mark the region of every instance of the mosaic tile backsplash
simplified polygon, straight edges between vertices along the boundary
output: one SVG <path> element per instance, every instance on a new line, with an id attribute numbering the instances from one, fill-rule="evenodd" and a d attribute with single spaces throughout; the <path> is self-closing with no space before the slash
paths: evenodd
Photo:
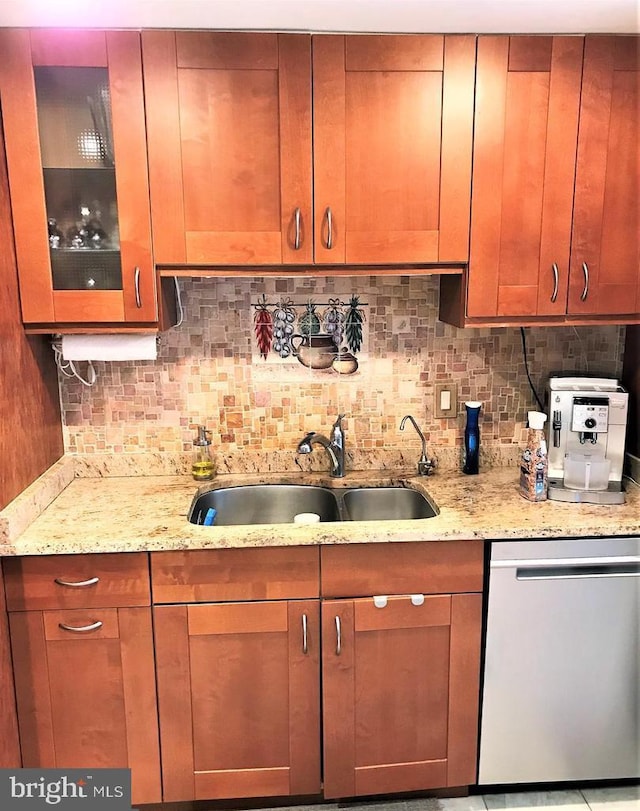
<path id="1" fill-rule="evenodd" d="M 67 377 L 60 380 L 66 450 L 77 454 L 152 453 L 178 454 L 190 451 L 197 426 L 203 424 L 212 431 L 214 456 L 219 460 L 269 454 L 282 460 L 283 470 L 295 465 L 295 447 L 306 431 L 329 432 L 336 415 L 344 412 L 348 448 L 363 455 L 406 450 L 411 459 L 420 447 L 417 434 L 398 431 L 402 416 L 412 413 L 425 432 L 430 453 L 447 455 L 462 447 L 464 400 L 481 400 L 481 447 L 511 449 L 524 443 L 526 411 L 536 407 L 526 374 L 519 328 L 456 329 L 437 320 L 439 278 L 398 276 L 325 279 L 180 279 L 184 323 L 161 336 L 157 361 L 95 363 L 98 379 L 91 389 Z M 357 356 L 359 364 L 331 364 L 319 369 L 287 356 L 286 362 L 274 363 L 259 350 L 256 328 L 260 301 L 268 302 L 274 322 L 281 302 L 293 301 L 304 313 L 307 302 L 314 302 L 321 321 L 306 335 L 296 322 L 297 348 L 314 336 L 327 336 L 329 301 L 340 300 L 347 315 L 352 296 L 357 297 L 363 338 L 357 354 L 343 336 L 341 352 Z M 585 372 L 616 376 L 621 373 L 624 327 L 526 328 L 529 371 L 541 397 L 550 372 Z M 453 380 L 458 386 L 458 418 L 438 419 L 434 417 L 434 385 Z M 326 467 L 325 453 L 317 452 L 307 458 L 316 469 Z M 310 357 L 319 353 L 309 345 Z"/>

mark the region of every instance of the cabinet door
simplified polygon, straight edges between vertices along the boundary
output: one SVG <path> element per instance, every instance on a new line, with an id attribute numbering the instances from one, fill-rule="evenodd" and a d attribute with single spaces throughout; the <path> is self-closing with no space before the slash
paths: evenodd
<path id="1" fill-rule="evenodd" d="M 467 316 L 473 317 L 565 315 L 566 307 L 583 46 L 581 37 L 486 36 L 478 39 L 470 261 L 468 280 Z"/>
<path id="2" fill-rule="evenodd" d="M 468 785 L 476 781 L 481 611 L 481 594 L 425 596 L 423 605 L 413 605 L 409 596 L 389 598 L 386 607 L 377 609 L 372 599 L 323 601 L 324 796 L 330 798 L 420 790 L 431 788 Z"/>
<path id="3" fill-rule="evenodd" d="M 132 799 L 134 803 L 160 802 L 161 795 L 158 733 L 151 616 L 150 608 L 13 612 L 9 615 L 23 763 L 24 768 L 132 768 Z"/>
<path id="4" fill-rule="evenodd" d="M 467 262 L 468 256 L 469 220 L 475 38 L 471 36 L 317 36 L 313 38 L 314 180 L 315 261 L 321 263 L 400 263 Z"/>
<path id="5" fill-rule="evenodd" d="M 310 37 L 304 35 L 147 31 L 142 34 L 149 143 L 149 156 L 154 252 L 158 264 L 272 264 L 309 262 L 312 258 Z"/>
<path id="6" fill-rule="evenodd" d="M 15 695 L 8 622 L 6 608 L 4 586 L 2 571 L 0 569 L 0 768 L 17 768 L 21 766 Z"/>
<path id="7" fill-rule="evenodd" d="M 590 36 L 586 38 L 580 116 L 568 313 L 574 315 L 640 314 L 640 115 L 640 37 L 616 36 Z"/>
<path id="8" fill-rule="evenodd" d="M 136 32 L 6 30 L 0 31 L 0 84 L 23 316 L 24 323 L 156 322 L 157 316 L 154 267 L 152 262 L 140 37 Z"/>
<path id="9" fill-rule="evenodd" d="M 162 606 L 154 608 L 164 801 L 314 794 L 320 791 L 319 660 L 319 617 L 318 600 Z"/>

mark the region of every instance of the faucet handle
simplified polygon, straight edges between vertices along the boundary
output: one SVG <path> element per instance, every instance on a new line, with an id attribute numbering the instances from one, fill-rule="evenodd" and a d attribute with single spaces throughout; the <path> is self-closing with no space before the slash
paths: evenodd
<path id="1" fill-rule="evenodd" d="M 428 476 L 432 474 L 437 466 L 437 463 L 435 459 L 421 458 L 417 464 L 418 475 L 423 476 Z"/>

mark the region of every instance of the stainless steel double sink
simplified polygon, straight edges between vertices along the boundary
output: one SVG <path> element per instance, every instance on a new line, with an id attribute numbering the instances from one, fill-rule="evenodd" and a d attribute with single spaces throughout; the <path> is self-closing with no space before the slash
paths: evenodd
<path id="1" fill-rule="evenodd" d="M 419 519 L 433 517 L 438 514 L 438 507 L 420 492 L 401 486 L 327 488 L 314 485 L 270 484 L 251 484 L 209 490 L 194 497 L 188 515 L 189 521 L 195 524 L 203 524 L 208 511 L 213 508 L 216 512 L 214 523 L 219 526 L 292 523 L 297 513 L 317 513 L 322 522 Z"/>

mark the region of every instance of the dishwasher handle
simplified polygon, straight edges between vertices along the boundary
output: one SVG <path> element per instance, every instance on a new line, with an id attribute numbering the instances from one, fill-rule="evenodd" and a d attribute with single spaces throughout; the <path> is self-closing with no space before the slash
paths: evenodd
<path id="1" fill-rule="evenodd" d="M 640 562 L 628 561 L 614 562 L 576 561 L 571 563 L 553 564 L 548 563 L 542 564 L 530 563 L 526 565 L 520 565 L 516 567 L 516 580 L 522 580 L 584 579 L 589 578 L 634 577 L 640 576 Z"/>

